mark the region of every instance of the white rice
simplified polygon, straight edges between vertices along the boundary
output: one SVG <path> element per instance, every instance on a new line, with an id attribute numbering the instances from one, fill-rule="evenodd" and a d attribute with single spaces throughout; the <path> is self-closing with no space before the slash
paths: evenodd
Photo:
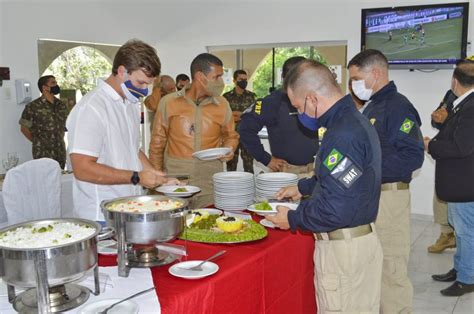
<path id="1" fill-rule="evenodd" d="M 141 201 L 143 202 L 133 200 L 112 205 L 108 208 L 113 211 L 126 212 L 139 213 L 154 212 L 159 211 L 170 210 L 178 208 L 182 206 L 181 202 L 170 200 L 163 201 L 159 201 L 151 199 L 147 201 Z"/>
<path id="2" fill-rule="evenodd" d="M 49 223 L 39 224 L 33 227 L 20 227 L 6 232 L 0 235 L 0 246 L 12 248 L 39 248 L 62 245 L 84 239 L 95 233 L 95 228 L 91 227 L 82 226 L 78 224 L 67 222 L 61 222 L 57 223 Z"/>

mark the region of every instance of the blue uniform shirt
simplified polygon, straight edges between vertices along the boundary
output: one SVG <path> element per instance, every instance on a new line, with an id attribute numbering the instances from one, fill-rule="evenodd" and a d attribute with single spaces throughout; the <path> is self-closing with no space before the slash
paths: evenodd
<path id="1" fill-rule="evenodd" d="M 339 101 L 322 116 L 318 120 L 319 124 L 327 128 L 316 158 L 315 174 L 312 178 L 299 180 L 298 190 L 304 195 L 312 195 L 309 199 L 302 201 L 296 210 L 288 212 L 288 220 L 292 230 L 299 228 L 313 232 L 327 232 L 342 228 L 349 228 L 374 222 L 377 214 L 381 187 L 381 154 L 380 145 L 376 131 L 365 117 L 357 111 L 350 95 L 347 95 Z"/>
<path id="2" fill-rule="evenodd" d="M 306 165 L 313 162 L 319 146 L 317 132 L 313 132 L 305 128 L 299 122 L 296 115 L 290 115 L 290 112 L 296 112 L 296 109 L 292 107 L 287 95 L 282 90 L 276 90 L 268 96 L 259 101 L 243 113 L 239 129 L 240 141 L 249 153 L 258 161 L 267 166 L 270 161 L 272 156 L 282 159 L 293 165 Z M 265 151 L 258 135 L 263 126 L 267 127 L 270 146 L 272 155 Z"/>
<path id="3" fill-rule="evenodd" d="M 397 91 L 396 85 L 392 81 L 376 93 L 370 98 L 370 102 L 363 113 L 375 127 L 379 137 L 382 153 L 382 183 L 388 183 L 401 181 L 407 183 L 411 182 L 412 176 L 412 172 L 421 167 L 424 160 L 424 146 L 423 139 L 420 128 L 421 124 L 421 120 L 417 111 L 408 99 Z"/>

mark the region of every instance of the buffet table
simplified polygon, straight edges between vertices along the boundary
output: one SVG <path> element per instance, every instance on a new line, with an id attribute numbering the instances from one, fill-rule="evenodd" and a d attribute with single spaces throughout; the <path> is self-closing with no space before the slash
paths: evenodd
<path id="1" fill-rule="evenodd" d="M 152 268 L 152 275 L 161 306 L 162 313 L 306 313 L 316 313 L 315 292 L 313 282 L 314 267 L 313 262 L 314 239 L 311 234 L 292 233 L 287 231 L 268 229 L 268 237 L 258 241 L 240 244 L 226 245 L 211 245 L 187 241 L 188 260 L 202 260 L 224 249 L 227 253 L 214 261 L 220 268 L 216 274 L 199 280 L 188 280 L 174 277 L 167 272 L 171 265 Z M 111 266 L 116 265 L 116 256 L 99 255 L 99 266 Z M 177 240 L 174 244 L 185 245 L 185 241 Z M 254 216 L 255 221 L 260 219 Z"/>

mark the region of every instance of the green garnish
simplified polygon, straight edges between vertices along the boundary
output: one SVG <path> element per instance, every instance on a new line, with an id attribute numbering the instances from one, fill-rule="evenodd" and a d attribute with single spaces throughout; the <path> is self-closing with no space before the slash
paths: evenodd
<path id="1" fill-rule="evenodd" d="M 67 233 L 64 235 L 64 238 L 70 238 L 73 236 Z"/>
<path id="2" fill-rule="evenodd" d="M 216 226 L 216 220 L 220 215 L 209 215 L 208 219 L 204 219 L 190 225 L 181 235 L 181 239 L 184 239 L 192 241 L 207 243 L 234 243 L 250 241 L 262 239 L 266 237 L 268 233 L 264 227 L 252 220 L 245 220 L 245 227 L 240 231 L 236 233 L 226 233 L 213 230 Z"/>
<path id="3" fill-rule="evenodd" d="M 196 229 L 205 229 L 209 230 L 210 229 L 217 224 L 216 223 L 217 218 L 219 218 L 219 215 L 209 215 L 207 219 L 202 219 L 199 221 L 191 224 L 189 228 Z"/>
<path id="4" fill-rule="evenodd" d="M 269 203 L 265 201 L 260 203 L 255 204 L 255 209 L 261 211 L 267 211 L 272 210 L 272 208 L 269 204 Z"/>
<path id="5" fill-rule="evenodd" d="M 182 187 L 178 188 L 177 188 L 172 192 L 188 192 L 186 188 Z"/>

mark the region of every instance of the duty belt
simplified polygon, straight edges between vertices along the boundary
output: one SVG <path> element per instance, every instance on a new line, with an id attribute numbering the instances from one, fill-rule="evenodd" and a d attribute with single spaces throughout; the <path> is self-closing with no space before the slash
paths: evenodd
<path id="1" fill-rule="evenodd" d="M 405 190 L 409 189 L 409 185 L 408 183 L 400 182 L 395 182 L 393 183 L 388 183 L 382 184 L 381 189 L 382 191 L 397 190 Z"/>
<path id="2" fill-rule="evenodd" d="M 314 233 L 314 237 L 318 240 L 341 240 L 355 238 L 363 236 L 368 234 L 374 231 L 373 224 L 365 224 L 367 225 L 362 225 L 352 228 L 348 228 L 340 229 L 325 233 Z"/>

